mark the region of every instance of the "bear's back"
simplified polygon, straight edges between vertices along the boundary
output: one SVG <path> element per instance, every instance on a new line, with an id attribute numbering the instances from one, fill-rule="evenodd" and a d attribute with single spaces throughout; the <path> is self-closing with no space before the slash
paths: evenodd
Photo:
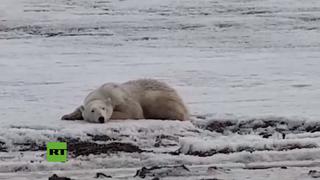
<path id="1" fill-rule="evenodd" d="M 175 91 L 175 90 L 165 83 L 157 80 L 151 79 L 138 79 L 140 80 L 135 80 L 129 81 L 123 84 L 125 86 L 130 88 L 128 89 L 133 89 L 136 88 L 140 90 L 138 91 L 164 91 L 168 92 Z M 127 89 L 129 88 L 125 88 Z"/>

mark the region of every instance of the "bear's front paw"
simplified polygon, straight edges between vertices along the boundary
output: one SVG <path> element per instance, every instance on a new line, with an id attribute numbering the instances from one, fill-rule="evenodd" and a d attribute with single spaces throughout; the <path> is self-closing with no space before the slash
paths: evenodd
<path id="1" fill-rule="evenodd" d="M 72 120 L 69 115 L 65 115 L 61 117 L 61 120 Z"/>

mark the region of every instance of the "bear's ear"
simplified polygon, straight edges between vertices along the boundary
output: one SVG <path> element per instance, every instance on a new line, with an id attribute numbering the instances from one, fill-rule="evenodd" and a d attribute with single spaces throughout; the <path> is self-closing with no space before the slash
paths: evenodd
<path id="1" fill-rule="evenodd" d="M 82 114 L 84 111 L 84 106 L 82 104 L 79 108 L 79 109 L 81 112 Z"/>
<path id="2" fill-rule="evenodd" d="M 111 104 L 111 98 L 109 96 L 105 101 L 106 104 Z"/>

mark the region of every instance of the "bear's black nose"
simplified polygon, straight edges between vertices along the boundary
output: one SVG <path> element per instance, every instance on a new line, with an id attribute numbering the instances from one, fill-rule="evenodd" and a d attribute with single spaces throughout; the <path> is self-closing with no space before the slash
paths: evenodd
<path id="1" fill-rule="evenodd" d="M 99 117 L 98 121 L 101 123 L 104 123 L 105 121 L 104 117 L 100 116 L 102 117 Z"/>

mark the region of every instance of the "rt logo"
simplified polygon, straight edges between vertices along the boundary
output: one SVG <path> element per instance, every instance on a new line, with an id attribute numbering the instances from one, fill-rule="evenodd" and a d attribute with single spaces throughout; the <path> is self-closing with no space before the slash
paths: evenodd
<path id="1" fill-rule="evenodd" d="M 48 163 L 49 162 L 66 162 L 67 160 L 67 143 L 65 142 L 48 142 L 47 145 L 47 150 L 46 155 Z"/>

